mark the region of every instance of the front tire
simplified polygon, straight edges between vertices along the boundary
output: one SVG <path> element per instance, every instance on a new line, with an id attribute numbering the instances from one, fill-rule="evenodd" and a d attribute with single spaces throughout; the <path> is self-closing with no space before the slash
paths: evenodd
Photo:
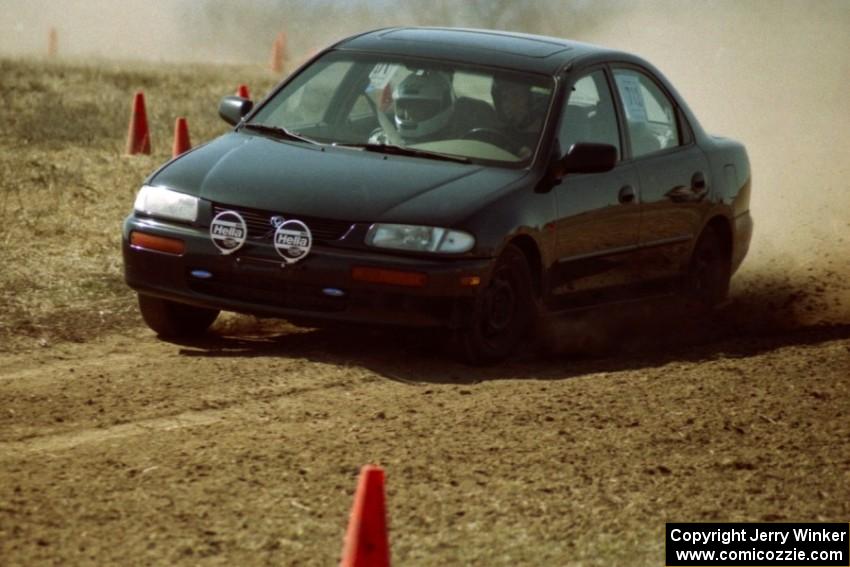
<path id="1" fill-rule="evenodd" d="M 138 301 L 141 314 L 146 324 L 161 337 L 168 338 L 185 338 L 201 336 L 211 326 L 219 314 L 219 310 L 209 309 L 183 304 L 147 295 L 139 294 Z"/>
<path id="2" fill-rule="evenodd" d="M 471 364 L 483 364 L 492 363 L 507 358 L 516 348 L 525 337 L 535 319 L 536 307 L 533 295 L 529 265 L 522 251 L 514 245 L 508 245 L 497 261 L 487 286 L 478 293 L 473 309 L 473 315 L 469 325 L 458 332 L 457 341 L 465 361 Z"/>

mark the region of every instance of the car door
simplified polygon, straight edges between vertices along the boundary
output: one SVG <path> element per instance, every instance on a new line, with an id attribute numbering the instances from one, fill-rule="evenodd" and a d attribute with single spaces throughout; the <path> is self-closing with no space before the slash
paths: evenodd
<path id="1" fill-rule="evenodd" d="M 612 171 L 589 174 L 567 174 L 555 189 L 557 210 L 556 235 L 557 261 L 552 277 L 553 299 L 560 305 L 598 301 L 600 293 L 613 292 L 632 285 L 637 279 L 635 256 L 639 234 L 639 177 L 634 165 L 620 160 Z M 607 73 L 602 67 L 584 74 L 574 81 L 562 112 L 558 133 L 560 153 L 565 154 L 575 142 L 609 143 L 618 149 L 618 157 L 623 155 L 614 101 Z"/>
<path id="2" fill-rule="evenodd" d="M 704 153 L 694 142 L 690 128 L 674 100 L 647 71 L 631 67 L 613 68 L 613 74 L 626 133 L 629 151 L 640 177 L 641 195 L 640 249 L 639 254 L 641 277 L 645 281 L 672 278 L 682 273 L 688 263 L 690 252 L 709 203 L 710 168 Z"/>

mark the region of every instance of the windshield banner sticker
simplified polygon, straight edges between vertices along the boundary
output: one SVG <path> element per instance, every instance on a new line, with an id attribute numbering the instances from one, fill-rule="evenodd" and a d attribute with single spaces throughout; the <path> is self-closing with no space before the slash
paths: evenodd
<path id="1" fill-rule="evenodd" d="M 214 245 L 224 254 L 227 255 L 237 251 L 244 245 L 247 237 L 247 226 L 244 220 L 240 214 L 234 211 L 223 211 L 216 215 L 213 219 L 210 226 L 210 236 Z"/>
<path id="2" fill-rule="evenodd" d="M 275 249 L 279 255 L 283 258 L 286 264 L 292 264 L 306 257 L 310 250 L 312 245 L 312 235 L 309 229 L 303 222 L 296 220 L 288 220 L 279 224 L 275 232 L 273 241 Z"/>

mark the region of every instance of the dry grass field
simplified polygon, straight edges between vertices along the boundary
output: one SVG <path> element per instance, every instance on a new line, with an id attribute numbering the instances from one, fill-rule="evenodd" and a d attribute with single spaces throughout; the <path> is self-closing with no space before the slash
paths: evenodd
<path id="1" fill-rule="evenodd" d="M 163 71 L 137 64 L 131 70 L 106 63 L 90 65 L 0 60 L 0 99 L 4 108 L 0 128 L 0 222 L 0 261 L 4 266 L 0 276 L 0 350 L 15 348 L 33 338 L 47 345 L 55 340 L 79 340 L 137 323 L 132 297 L 126 293 L 121 277 L 119 234 L 122 219 L 131 209 L 133 196 L 146 175 L 169 158 L 175 117 L 186 116 L 194 143 L 204 142 L 227 130 L 216 111 L 220 96 L 233 93 L 239 83 L 248 83 L 256 93 L 265 93 L 275 82 L 266 74 L 254 69 L 208 68 L 174 65 Z M 139 89 L 145 93 L 153 143 L 152 156 L 123 157 L 132 94 Z"/>
<path id="2" fill-rule="evenodd" d="M 641 325 L 648 312 L 611 324 L 632 337 L 621 349 L 584 356 L 570 340 L 599 330 L 598 321 L 562 321 L 555 353 L 527 352 L 496 368 L 472 369 L 443 356 L 436 338 L 416 333 L 318 331 L 231 315 L 218 322 L 208 339 L 184 344 L 163 343 L 143 326 L 121 275 L 120 225 L 144 176 L 169 158 L 174 118 L 186 115 L 195 145 L 226 131 L 216 112 L 218 99 L 246 82 L 254 94 L 265 94 L 275 81 L 260 68 L 0 60 L 0 563 L 4 565 L 265 565 L 328 565 L 338 561 L 358 468 L 369 461 L 386 467 L 392 559 L 400 565 L 662 565 L 665 521 L 847 521 L 850 516 L 850 291 L 846 239 L 814 240 L 811 255 L 787 255 L 761 244 L 735 280 L 732 299 L 709 326 L 690 325 L 668 312 L 662 326 Z M 131 97 L 140 88 L 145 92 L 155 154 L 148 157 L 123 157 Z M 815 177 L 811 190 L 847 191 L 840 188 Z M 828 217 L 846 231 L 847 211 Z"/>

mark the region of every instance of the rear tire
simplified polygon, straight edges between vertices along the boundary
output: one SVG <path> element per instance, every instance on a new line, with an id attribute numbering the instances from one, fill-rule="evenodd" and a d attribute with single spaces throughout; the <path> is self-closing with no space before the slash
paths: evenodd
<path id="1" fill-rule="evenodd" d="M 536 304 L 534 300 L 529 265 L 522 251 L 514 245 L 508 245 L 497 261 L 487 287 L 480 291 L 475 301 L 472 318 L 468 326 L 459 330 L 456 339 L 457 344 L 465 361 L 471 364 L 484 364 L 497 362 L 510 356 L 525 337 L 534 322 L 536 314 Z"/>
<path id="2" fill-rule="evenodd" d="M 698 307 L 708 310 L 716 306 L 724 300 L 728 294 L 731 276 L 731 268 L 729 255 L 726 251 L 721 238 L 714 228 L 707 228 L 700 237 L 695 247 L 692 255 L 687 278 L 687 297 Z"/>
<path id="3" fill-rule="evenodd" d="M 202 308 L 175 302 L 147 295 L 139 294 L 138 301 L 141 314 L 147 325 L 160 336 L 167 338 L 184 338 L 200 336 L 207 331 L 219 314 L 219 310 Z"/>

